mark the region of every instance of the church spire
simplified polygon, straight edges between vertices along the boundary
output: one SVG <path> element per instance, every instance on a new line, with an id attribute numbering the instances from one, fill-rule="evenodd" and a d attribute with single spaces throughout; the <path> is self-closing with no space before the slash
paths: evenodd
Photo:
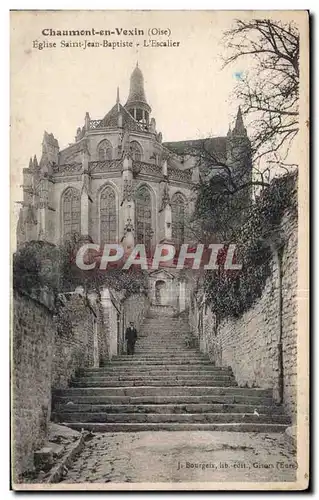
<path id="1" fill-rule="evenodd" d="M 136 120 L 140 122 L 149 122 L 149 115 L 151 111 L 151 108 L 147 102 L 144 87 L 144 78 L 142 72 L 139 67 L 137 61 L 136 66 L 131 75 L 130 82 L 130 89 L 128 98 L 125 107 Z"/>
<path id="2" fill-rule="evenodd" d="M 235 126 L 233 131 L 235 135 L 247 135 L 247 133 L 246 129 L 244 125 L 243 118 L 242 114 L 241 107 L 239 106 L 237 114 Z"/>
<path id="3" fill-rule="evenodd" d="M 117 95 L 116 99 L 117 109 L 118 113 L 120 110 L 120 98 L 119 91 L 119 87 L 117 87 Z"/>
<path id="4" fill-rule="evenodd" d="M 136 66 L 131 75 L 130 82 L 130 87 L 129 96 L 126 105 L 126 107 L 131 104 L 142 103 L 149 107 L 146 99 L 144 87 L 144 78 L 142 72 L 139 67 L 137 61 Z"/>

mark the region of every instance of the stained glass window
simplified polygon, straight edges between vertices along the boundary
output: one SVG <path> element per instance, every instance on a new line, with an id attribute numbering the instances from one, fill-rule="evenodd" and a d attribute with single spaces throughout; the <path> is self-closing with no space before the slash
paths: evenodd
<path id="1" fill-rule="evenodd" d="M 142 149 L 140 145 L 137 141 L 132 141 L 130 144 L 130 148 L 132 156 L 132 159 L 136 161 L 141 161 L 142 157 Z"/>
<path id="2" fill-rule="evenodd" d="M 105 140 L 103 140 L 98 146 L 98 155 L 99 161 L 111 160 L 112 158 L 112 146 L 109 141 Z"/>
<path id="3" fill-rule="evenodd" d="M 115 243 L 117 238 L 117 224 L 116 203 L 116 199 L 114 190 L 110 186 L 106 186 L 101 193 L 100 198 L 100 240 L 101 244 L 110 243 Z"/>
<path id="4" fill-rule="evenodd" d="M 172 238 L 175 243 L 179 245 L 184 242 L 185 230 L 185 202 L 184 198 L 180 193 L 176 193 L 172 198 L 171 209 L 172 207 Z"/>
<path id="5" fill-rule="evenodd" d="M 142 186 L 137 190 L 135 199 L 136 209 L 136 235 L 137 243 L 141 243 L 145 244 L 146 248 L 149 249 L 151 245 L 152 235 L 152 212 L 151 195 L 148 188 L 146 186 Z"/>
<path id="6" fill-rule="evenodd" d="M 81 215 L 81 211 L 80 192 L 74 188 L 70 187 L 63 193 L 62 204 L 63 232 L 63 237 L 68 237 L 75 233 L 80 235 Z"/>

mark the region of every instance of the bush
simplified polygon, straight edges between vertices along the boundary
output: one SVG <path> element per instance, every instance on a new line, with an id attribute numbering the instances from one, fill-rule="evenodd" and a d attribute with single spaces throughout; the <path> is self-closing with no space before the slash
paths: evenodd
<path id="1" fill-rule="evenodd" d="M 34 291 L 47 287 L 55 293 L 72 292 L 79 286 L 83 286 L 86 291 L 99 290 L 103 285 L 118 291 L 124 291 L 124 297 L 137 293 L 148 293 L 148 274 L 139 268 L 133 268 L 129 270 L 115 269 L 84 271 L 78 268 L 75 262 L 76 253 L 80 242 L 69 241 L 60 246 L 41 241 L 30 241 L 18 250 L 13 258 L 13 286 L 15 290 L 31 294 Z"/>
<path id="2" fill-rule="evenodd" d="M 208 302 L 219 319 L 227 317 L 238 317 L 248 310 L 262 294 L 267 280 L 271 272 L 271 252 L 269 241 L 279 228 L 284 212 L 288 209 L 297 219 L 297 173 L 291 173 L 279 178 L 275 178 L 254 203 L 248 213 L 244 225 L 237 231 L 236 244 L 236 260 L 243 266 L 241 271 L 234 271 L 224 270 L 222 265 L 218 272 L 207 271 L 205 276 L 204 283 L 204 288 Z"/>

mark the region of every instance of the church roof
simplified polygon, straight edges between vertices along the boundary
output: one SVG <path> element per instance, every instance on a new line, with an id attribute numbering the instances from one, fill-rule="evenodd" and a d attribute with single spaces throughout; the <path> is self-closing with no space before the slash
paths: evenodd
<path id="1" fill-rule="evenodd" d="M 133 126 L 136 122 L 129 112 L 119 103 L 113 106 L 110 111 L 106 114 L 102 120 L 101 126 L 104 127 L 117 127 L 118 125 L 118 117 L 119 111 L 121 112 L 123 119 L 123 125 L 128 125 L 129 128 Z"/>
<path id="2" fill-rule="evenodd" d="M 81 141 L 71 144 L 59 152 L 59 164 L 64 164 L 73 161 L 73 158 L 77 156 L 77 154 L 83 150 L 83 143 L 84 142 Z"/>
<path id="3" fill-rule="evenodd" d="M 113 107 L 104 117 L 101 121 L 99 126 L 96 128 L 101 128 L 108 127 L 112 128 L 114 127 L 118 127 L 118 118 L 119 112 L 121 113 L 123 122 L 122 123 L 123 128 L 128 129 L 134 131 L 140 131 L 144 130 L 141 125 L 141 124 L 137 122 L 127 110 L 120 103 L 116 103 Z"/>
<path id="4" fill-rule="evenodd" d="M 182 141 L 168 142 L 162 143 L 165 147 L 174 153 L 182 156 L 185 155 L 191 154 L 197 149 L 204 147 L 211 155 L 216 157 L 216 161 L 220 160 L 223 163 L 226 159 L 226 145 L 227 137 L 215 137 L 213 138 L 199 139 Z"/>

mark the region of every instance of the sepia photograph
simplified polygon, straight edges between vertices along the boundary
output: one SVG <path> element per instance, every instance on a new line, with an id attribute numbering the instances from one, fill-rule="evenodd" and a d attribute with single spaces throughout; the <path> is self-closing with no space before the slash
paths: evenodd
<path id="1" fill-rule="evenodd" d="M 10 336 L 11 410 L 11 486 L 13 490 L 147 490 L 306 490 L 309 482 L 309 269 L 309 13 L 305 11 L 264 11 L 20 10 L 10 12 L 11 331 Z"/>

